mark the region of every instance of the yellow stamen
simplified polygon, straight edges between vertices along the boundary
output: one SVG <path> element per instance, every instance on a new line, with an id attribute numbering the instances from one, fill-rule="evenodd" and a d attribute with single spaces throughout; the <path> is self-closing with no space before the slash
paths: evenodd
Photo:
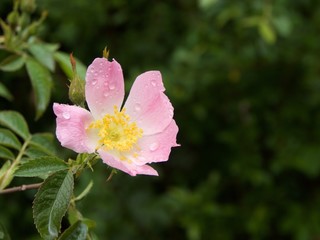
<path id="1" fill-rule="evenodd" d="M 114 106 L 114 115 L 107 114 L 101 119 L 94 122 L 89 125 L 88 129 L 98 129 L 98 135 L 100 138 L 98 144 L 97 149 L 102 148 L 106 150 L 115 150 L 120 157 L 120 160 L 127 160 L 125 154 L 133 150 L 139 149 L 137 145 L 138 139 L 143 135 L 143 130 L 137 126 L 136 122 L 130 122 L 130 117 L 125 113 L 125 109 L 122 109 L 120 113 L 117 107 L 118 106 Z M 138 155 L 135 151 L 132 156 L 137 157 Z"/>

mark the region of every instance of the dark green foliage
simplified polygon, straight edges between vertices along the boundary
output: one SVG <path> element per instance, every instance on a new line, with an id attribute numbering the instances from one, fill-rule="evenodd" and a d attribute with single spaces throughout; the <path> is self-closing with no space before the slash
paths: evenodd
<path id="1" fill-rule="evenodd" d="M 94 57 L 101 56 L 103 48 L 107 45 L 110 49 L 110 55 L 122 64 L 128 86 L 139 73 L 152 69 L 161 69 L 168 94 L 175 108 L 175 117 L 180 129 L 178 141 L 182 146 L 173 150 L 169 162 L 154 166 L 161 173 L 158 178 L 140 176 L 133 178 L 121 173 L 106 182 L 109 172 L 104 164 L 97 164 L 94 171 L 78 183 L 79 189 L 84 189 L 90 178 L 94 177 L 93 191 L 79 204 L 86 216 L 98 222 L 95 231 L 101 239 L 216 239 L 220 240 L 245 239 L 318 239 L 320 235 L 320 54 L 319 34 L 320 18 L 320 2 L 315 0 L 249 1 L 195 0 L 181 1 L 125 1 L 47 0 L 38 2 L 39 7 L 50 11 L 40 36 L 50 42 L 57 42 L 65 52 L 72 52 L 87 65 Z M 0 220 L 14 239 L 21 239 L 35 232 L 31 223 L 29 209 L 31 196 L 26 193 L 20 193 L 29 201 L 18 203 L 20 194 L 5 197 L 17 202 L 17 209 L 3 207 L 9 202 L 0 195 Z M 67 103 L 67 79 L 62 75 L 54 83 L 54 99 Z M 40 123 L 43 128 L 53 128 L 53 117 L 49 114 Z M 27 233 L 15 231 L 17 219 L 23 222 L 18 224 L 19 229 L 29 229 Z M 17 98 L 16 91 L 10 91 Z M 69 229 L 77 228 L 77 224 Z"/>

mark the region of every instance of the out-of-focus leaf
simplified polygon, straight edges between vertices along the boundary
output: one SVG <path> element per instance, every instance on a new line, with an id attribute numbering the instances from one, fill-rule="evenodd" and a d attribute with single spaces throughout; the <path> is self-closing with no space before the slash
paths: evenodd
<path id="1" fill-rule="evenodd" d="M 199 0 L 199 4 L 202 9 L 206 10 L 207 8 L 211 8 L 216 2 L 217 4 L 217 0 Z"/>
<path id="2" fill-rule="evenodd" d="M 22 164 L 15 173 L 15 176 L 24 177 L 40 177 L 47 176 L 55 172 L 68 169 L 68 166 L 63 160 L 56 157 L 48 156 L 44 157 L 42 157 L 30 160 Z"/>
<path id="3" fill-rule="evenodd" d="M 72 68 L 70 61 L 70 57 L 68 54 L 61 52 L 56 52 L 54 55 L 55 60 L 56 60 L 61 68 L 67 76 L 70 80 L 71 79 L 73 75 Z M 85 79 L 86 71 L 86 66 L 77 59 L 76 60 L 76 67 L 78 76 L 83 80 Z"/>
<path id="4" fill-rule="evenodd" d="M 8 46 L 12 39 L 12 31 L 9 25 L 7 24 L 0 18 L 0 25 L 4 34 L 4 42 L 6 46 Z"/>
<path id="5" fill-rule="evenodd" d="M 41 43 L 36 42 L 28 44 L 28 48 L 29 50 L 35 58 L 37 60 L 51 71 L 54 71 L 55 67 L 55 62 L 53 56 L 53 52 L 45 45 Z"/>
<path id="6" fill-rule="evenodd" d="M 57 238 L 60 231 L 62 219 L 66 212 L 68 208 L 73 192 L 73 188 L 74 184 L 73 175 L 70 171 L 64 170 L 55 173 L 47 178 L 41 186 L 35 198 L 33 208 L 33 212 L 34 220 L 36 227 L 42 238 L 49 240 L 52 240 Z"/>
<path id="7" fill-rule="evenodd" d="M 72 225 L 60 236 L 59 240 L 86 240 L 87 238 L 88 229 L 87 225 L 80 221 L 77 221 L 76 223 Z"/>
<path id="8" fill-rule="evenodd" d="M 269 22 L 264 20 L 265 21 L 261 21 L 258 26 L 259 32 L 261 36 L 267 43 L 272 44 L 276 41 L 276 34 L 274 30 L 270 24 Z"/>
<path id="9" fill-rule="evenodd" d="M 7 161 L 1 166 L 0 171 L 0 183 L 1 185 L 1 181 L 3 177 L 7 171 L 10 167 L 11 166 L 11 162 L 9 160 Z"/>
<path id="10" fill-rule="evenodd" d="M 9 240 L 11 239 L 5 227 L 0 223 L 0 240 Z"/>
<path id="11" fill-rule="evenodd" d="M 4 145 L 4 146 L 13 148 L 19 150 L 21 149 L 21 144 L 16 136 L 10 131 L 6 129 L 1 129 L 0 127 L 0 145 Z"/>
<path id="12" fill-rule="evenodd" d="M 4 159 L 8 159 L 13 160 L 15 158 L 13 153 L 8 149 L 2 146 L 0 146 L 0 158 Z"/>
<path id="13" fill-rule="evenodd" d="M 288 17 L 284 16 L 280 16 L 272 18 L 272 22 L 277 30 L 279 34 L 285 37 L 289 35 L 292 30 L 292 23 Z"/>
<path id="14" fill-rule="evenodd" d="M 25 63 L 25 58 L 23 56 L 17 55 L 11 55 L 3 60 L 0 64 L 0 70 L 4 71 L 13 72 L 11 71 L 16 71 L 23 67 L 23 66 Z"/>
<path id="15" fill-rule="evenodd" d="M 33 88 L 35 93 L 36 113 L 36 119 L 39 119 L 46 109 L 48 105 L 50 98 L 51 94 L 52 82 L 52 78 L 49 71 L 42 65 L 31 57 L 29 57 L 26 61 L 26 65 L 28 73 L 30 77 Z"/>
<path id="16" fill-rule="evenodd" d="M 0 111 L 0 125 L 6 126 L 6 127 L 10 129 L 25 140 L 30 136 L 28 126 L 24 118 L 20 113 L 13 111 Z"/>
<path id="17" fill-rule="evenodd" d="M 10 101 L 14 98 L 13 97 L 7 88 L 1 83 L 0 84 L 0 96 Z"/>
<path id="18" fill-rule="evenodd" d="M 53 53 L 57 51 L 59 48 L 59 44 L 55 43 L 42 43 L 47 49 Z"/>

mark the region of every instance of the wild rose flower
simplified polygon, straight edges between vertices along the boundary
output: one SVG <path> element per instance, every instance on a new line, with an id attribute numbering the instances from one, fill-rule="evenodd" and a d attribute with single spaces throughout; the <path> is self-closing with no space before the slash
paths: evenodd
<path id="1" fill-rule="evenodd" d="M 92 153 L 97 152 L 105 163 L 112 167 L 123 171 L 133 176 L 137 174 L 158 175 L 157 171 L 150 167 L 147 163 L 167 161 L 172 147 L 178 146 L 176 140 L 178 128 L 173 118 L 173 108 L 168 98 L 164 93 L 164 88 L 160 71 L 149 71 L 142 74 L 137 77 L 131 89 L 125 104 L 123 105 L 125 90 L 122 70 L 120 64 L 114 60 L 109 62 L 106 58 L 96 58 L 87 69 L 85 91 L 86 101 L 90 111 L 78 106 L 54 103 L 53 109 L 57 119 L 56 135 L 62 146 L 69 148 L 78 153 Z"/>

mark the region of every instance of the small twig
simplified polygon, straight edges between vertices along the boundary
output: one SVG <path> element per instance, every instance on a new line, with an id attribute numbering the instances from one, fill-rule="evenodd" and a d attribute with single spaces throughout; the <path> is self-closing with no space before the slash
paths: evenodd
<path id="1" fill-rule="evenodd" d="M 41 183 L 37 183 L 33 184 L 23 185 L 20 186 L 9 188 L 2 190 L 0 190 L 0 194 L 4 194 L 11 193 L 15 192 L 28 190 L 32 189 L 36 189 L 40 187 L 43 184 Z"/>

